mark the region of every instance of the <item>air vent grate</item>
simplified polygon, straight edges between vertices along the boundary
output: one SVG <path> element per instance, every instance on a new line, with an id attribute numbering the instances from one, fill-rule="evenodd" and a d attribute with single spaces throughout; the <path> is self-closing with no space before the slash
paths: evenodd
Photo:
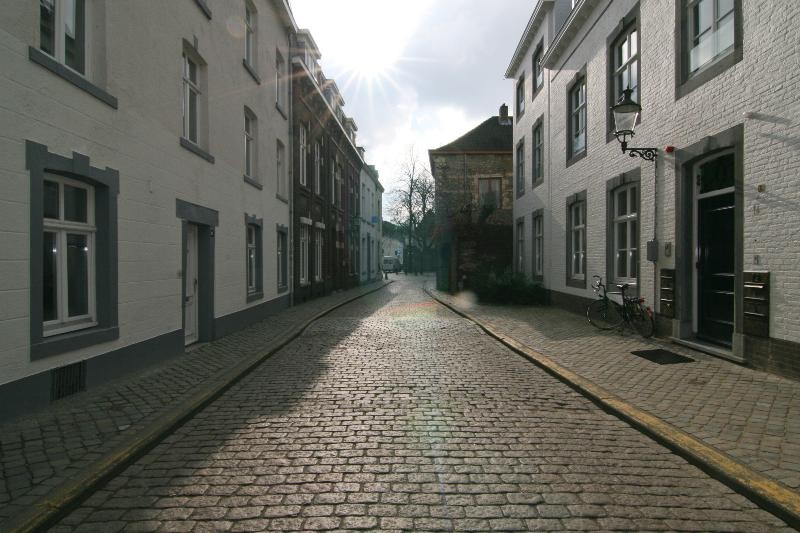
<path id="1" fill-rule="evenodd" d="M 695 361 L 692 359 L 684 356 L 664 349 L 654 349 L 650 350 L 646 350 L 632 351 L 631 353 L 655 363 L 662 365 L 671 364 L 689 363 Z"/>
<path id="2" fill-rule="evenodd" d="M 51 370 L 51 402 L 85 390 L 86 386 L 86 365 L 85 360 L 77 363 Z"/>

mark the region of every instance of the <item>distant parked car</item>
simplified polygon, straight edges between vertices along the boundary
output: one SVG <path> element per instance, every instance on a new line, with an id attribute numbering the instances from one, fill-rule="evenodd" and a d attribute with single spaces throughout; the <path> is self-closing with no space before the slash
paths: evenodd
<path id="1" fill-rule="evenodd" d="M 402 271 L 402 264 L 399 258 L 394 256 L 384 256 L 382 262 L 382 271 L 387 272 L 398 273 Z"/>

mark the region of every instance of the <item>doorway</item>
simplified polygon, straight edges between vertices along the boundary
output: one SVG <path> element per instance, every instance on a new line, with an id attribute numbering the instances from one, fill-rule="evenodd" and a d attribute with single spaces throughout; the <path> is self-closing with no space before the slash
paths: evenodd
<path id="1" fill-rule="evenodd" d="M 695 191 L 694 212 L 694 268 L 693 284 L 694 302 L 693 327 L 695 335 L 699 339 L 730 348 L 733 340 L 735 309 L 736 302 L 735 293 L 735 153 L 731 150 L 700 160 L 694 165 L 692 173 Z"/>
<path id="2" fill-rule="evenodd" d="M 197 225 L 191 223 L 186 225 L 186 232 L 185 236 L 186 240 L 184 250 L 184 285 L 183 324 L 185 345 L 190 345 L 198 340 L 198 318 L 199 298 L 198 289 L 199 285 L 198 264 L 198 229 Z"/>

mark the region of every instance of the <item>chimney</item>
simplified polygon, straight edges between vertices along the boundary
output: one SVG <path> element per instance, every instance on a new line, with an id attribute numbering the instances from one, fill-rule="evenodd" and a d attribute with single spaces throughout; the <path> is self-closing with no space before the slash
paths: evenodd
<path id="1" fill-rule="evenodd" d="M 509 124 L 508 107 L 505 103 L 500 106 L 499 111 L 499 123 L 505 125 Z"/>

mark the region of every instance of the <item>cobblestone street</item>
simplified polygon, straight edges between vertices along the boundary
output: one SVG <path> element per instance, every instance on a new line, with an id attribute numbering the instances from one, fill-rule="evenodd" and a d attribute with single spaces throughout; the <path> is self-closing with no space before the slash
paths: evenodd
<path id="1" fill-rule="evenodd" d="M 416 530 L 612 530 L 775 531 L 785 527 L 782 522 L 597 406 L 482 332 L 478 327 L 437 303 L 422 291 L 422 279 L 400 277 L 398 282 L 347 305 L 313 323 L 311 327 L 62 520 L 52 531 L 228 531 L 349 529 Z"/>

